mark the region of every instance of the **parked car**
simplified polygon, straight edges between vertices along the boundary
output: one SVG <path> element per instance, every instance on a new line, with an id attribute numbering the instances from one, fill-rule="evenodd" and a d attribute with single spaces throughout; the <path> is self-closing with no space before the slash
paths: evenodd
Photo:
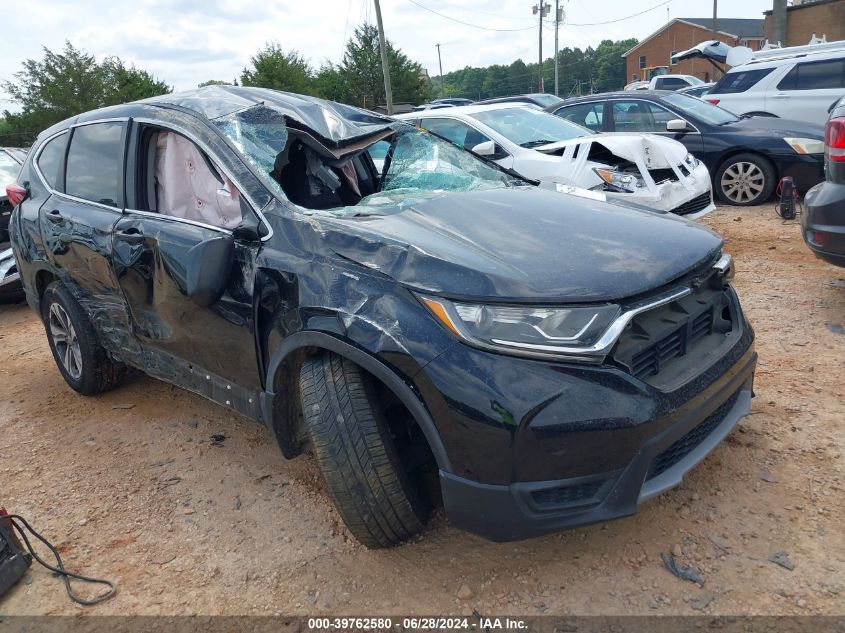
<path id="1" fill-rule="evenodd" d="M 26 149 L 3 147 L 0 150 L 0 303 L 22 300 L 23 296 L 23 290 L 20 282 L 16 264 L 9 242 L 8 227 L 13 207 L 6 194 L 6 186 L 15 182 L 26 156 Z"/>
<path id="2" fill-rule="evenodd" d="M 612 132 L 635 132 L 656 134 L 682 142 L 690 153 L 706 165 L 712 176 L 714 193 L 723 203 L 745 206 L 763 203 L 770 198 L 780 178 L 785 175 L 792 176 L 801 193 L 823 180 L 823 127 L 805 122 L 763 117 L 740 118 L 703 100 L 676 93 L 650 91 L 637 93 L 616 92 L 571 99 L 560 107 L 549 109 L 559 116 L 597 131 Z"/>
<path id="3" fill-rule="evenodd" d="M 648 90 L 650 81 L 639 80 L 635 80 L 624 86 L 623 91 L 631 91 Z"/>
<path id="4" fill-rule="evenodd" d="M 447 98 L 437 99 L 427 103 L 416 106 L 411 109 L 413 111 L 417 111 L 442 108 L 466 105 L 473 103 L 472 99 L 452 97 L 453 98 Z"/>
<path id="5" fill-rule="evenodd" d="M 708 172 L 680 143 L 653 135 L 633 134 L 624 135 L 600 134 L 524 104 L 502 103 L 459 107 L 422 114 L 412 113 L 396 117 L 431 131 L 463 148 L 485 157 L 530 179 L 603 191 L 607 197 L 693 217 L 697 217 L 714 209 Z"/>
<path id="6" fill-rule="evenodd" d="M 261 88 L 211 86 L 89 112 L 57 124 L 40 135 L 14 188 L 25 196 L 12 215 L 12 240 L 28 302 L 42 318 L 57 368 L 72 389 L 91 396 L 116 386 L 128 365 L 185 388 L 267 425 L 288 459 L 310 449 L 323 472 L 329 493 L 352 534 L 371 548 L 392 545 L 422 530 L 430 507 L 441 502 L 454 525 L 497 540 L 516 539 L 632 514 L 640 503 L 678 484 L 748 413 L 756 361 L 752 332 L 730 282 L 734 268 L 718 234 L 682 218 L 544 191 L 412 126 L 345 105 Z M 382 172 L 377 174 L 366 150 L 381 139 L 391 143 Z"/>
<path id="7" fill-rule="evenodd" d="M 751 61 L 731 68 L 716 84 L 707 96 L 707 100 L 738 115 L 751 115 L 777 117 L 798 120 L 823 125 L 827 120 L 830 106 L 845 94 L 845 42 L 828 43 L 755 52 Z"/>
<path id="8" fill-rule="evenodd" d="M 7 199 L 6 194 L 6 186 L 14 182 L 20 170 L 22 164 L 26 156 L 26 150 L 19 148 L 0 147 L 0 250 L 7 248 L 7 243 L 9 239 L 8 230 L 8 225 L 12 209 L 11 205 Z"/>
<path id="9" fill-rule="evenodd" d="M 673 91 L 692 86 L 697 86 L 704 83 L 700 78 L 691 75 L 671 74 L 654 76 L 650 81 L 648 87 L 649 90 L 664 90 Z"/>
<path id="10" fill-rule="evenodd" d="M 709 82 L 680 89 L 676 91 L 680 94 L 684 94 L 693 97 L 702 98 L 707 95 L 715 84 L 715 82 Z"/>
<path id="11" fill-rule="evenodd" d="M 13 252 L 7 242 L 3 250 L 0 250 L 0 303 L 19 301 L 24 298 L 24 292 L 20 282 L 20 278 Z"/>
<path id="12" fill-rule="evenodd" d="M 807 192 L 805 199 L 805 212 L 801 215 L 802 234 L 807 245 L 817 256 L 831 263 L 845 267 L 845 99 L 844 97 L 832 111 L 826 126 L 825 145 L 826 171 L 826 180 Z"/>
<path id="13" fill-rule="evenodd" d="M 564 100 L 555 95 L 544 93 L 527 94 L 499 97 L 482 100 L 475 102 L 476 105 L 506 103 L 521 103 L 532 104 L 543 108 L 562 103 Z"/>

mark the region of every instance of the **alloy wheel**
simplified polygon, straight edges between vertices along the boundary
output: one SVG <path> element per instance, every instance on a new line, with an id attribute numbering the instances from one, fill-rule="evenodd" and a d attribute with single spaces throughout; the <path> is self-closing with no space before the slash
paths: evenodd
<path id="1" fill-rule="evenodd" d="M 758 197 L 766 185 L 764 173 L 759 166 L 751 162 L 740 161 L 731 165 L 723 172 L 720 183 L 722 191 L 729 200 L 736 203 L 746 203 Z"/>
<path id="2" fill-rule="evenodd" d="M 64 368 L 73 379 L 79 379 L 82 374 L 82 357 L 80 345 L 75 329 L 67 313 L 62 306 L 54 302 L 50 307 L 49 314 L 49 326 L 52 339 L 58 356 Z"/>

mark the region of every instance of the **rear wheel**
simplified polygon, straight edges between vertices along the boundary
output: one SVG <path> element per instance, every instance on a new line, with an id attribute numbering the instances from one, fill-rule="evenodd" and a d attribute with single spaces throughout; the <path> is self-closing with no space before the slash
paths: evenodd
<path id="1" fill-rule="evenodd" d="M 42 319 L 44 323 L 50 347 L 60 372 L 70 387 L 83 395 L 94 395 L 111 389 L 119 383 L 121 375 L 121 367 L 111 360 L 99 341 L 96 333 L 87 316 L 73 297 L 60 282 L 52 282 L 45 291 L 41 303 Z"/>
<path id="2" fill-rule="evenodd" d="M 373 383 L 354 363 L 332 353 L 325 353 L 304 361 L 300 373 L 300 391 L 303 415 L 307 425 L 313 451 L 325 478 L 329 492 L 336 507 L 348 528 L 359 541 L 371 548 L 387 547 L 406 540 L 423 529 L 427 513 L 425 505 L 406 474 L 387 424 L 378 405 Z"/>
<path id="3" fill-rule="evenodd" d="M 776 177 L 775 170 L 769 161 L 761 156 L 754 154 L 744 153 L 730 157 L 721 164 L 715 174 L 714 184 L 717 196 L 723 202 L 731 205 L 742 206 L 751 206 L 763 203 L 770 198 L 774 190 Z"/>

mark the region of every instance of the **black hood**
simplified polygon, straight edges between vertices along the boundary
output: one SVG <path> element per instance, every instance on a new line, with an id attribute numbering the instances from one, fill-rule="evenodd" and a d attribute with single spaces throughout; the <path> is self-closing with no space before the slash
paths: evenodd
<path id="1" fill-rule="evenodd" d="M 746 133 L 757 132 L 760 136 L 781 138 L 786 137 L 797 137 L 824 140 L 824 126 L 808 122 L 774 117 L 755 116 L 740 119 L 738 122 L 730 124 L 737 129 L 741 128 Z"/>
<path id="2" fill-rule="evenodd" d="M 384 215 L 340 218 L 315 217 L 320 235 L 317 248 L 329 248 L 336 255 L 387 275 L 412 288 L 454 297 L 483 298 L 517 301 L 583 302 L 590 301 L 612 301 L 644 293 L 666 284 L 716 257 L 723 241 L 710 230 L 676 216 L 633 209 L 528 187 L 452 194 L 408 205 L 400 211 L 387 209 Z"/>

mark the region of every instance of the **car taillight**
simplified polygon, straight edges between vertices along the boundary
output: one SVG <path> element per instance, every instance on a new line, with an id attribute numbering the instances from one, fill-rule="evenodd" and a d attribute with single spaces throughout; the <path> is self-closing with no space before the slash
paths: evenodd
<path id="1" fill-rule="evenodd" d="M 826 125 L 825 138 L 825 155 L 828 160 L 836 162 L 845 162 L 845 117 L 839 117 L 828 121 Z"/>
<path id="2" fill-rule="evenodd" d="M 28 189 L 16 183 L 14 183 L 6 186 L 6 193 L 8 200 L 13 207 L 17 206 L 21 203 L 28 197 L 29 193 Z"/>
<path id="3" fill-rule="evenodd" d="M 705 100 L 714 105 L 718 105 L 720 101 L 720 99 L 712 98 L 708 98 Z"/>

